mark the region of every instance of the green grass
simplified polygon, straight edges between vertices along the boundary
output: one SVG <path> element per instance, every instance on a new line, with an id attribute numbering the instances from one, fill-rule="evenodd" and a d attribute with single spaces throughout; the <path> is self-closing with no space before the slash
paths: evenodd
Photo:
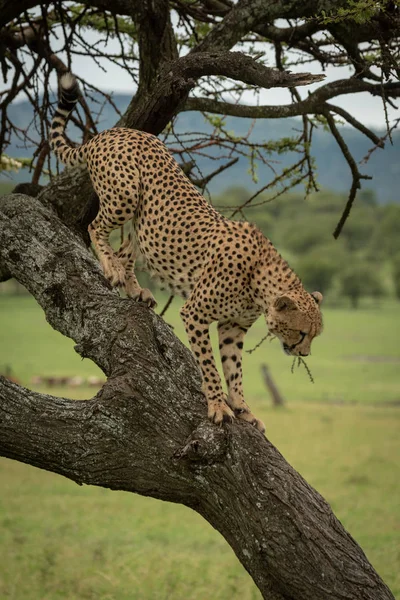
<path id="1" fill-rule="evenodd" d="M 284 356 L 277 342 L 266 342 L 254 353 L 245 357 L 245 386 L 247 398 L 253 410 L 267 424 L 267 435 L 289 461 L 329 502 L 340 520 L 361 546 L 374 566 L 396 595 L 400 595 L 400 519 L 399 436 L 400 408 L 395 407 L 400 398 L 400 349 L 397 342 L 400 306 L 393 303 L 374 309 L 356 311 L 324 309 L 325 331 L 314 343 L 312 356 L 307 361 L 316 382 L 312 385 L 304 368 L 290 372 L 291 360 Z M 125 493 L 79 486 L 59 476 L 2 458 L 0 468 L 0 598 L 19 600 L 97 599 L 112 600 L 202 600 L 207 597 L 217 600 L 260 600 L 260 594 L 222 537 L 195 513 L 183 507 Z M 0 372 L 7 364 L 23 385 L 30 386 L 31 377 L 37 375 L 100 375 L 95 366 L 75 353 L 72 342 L 51 329 L 32 298 L 0 296 Z M 266 362 L 287 404 L 283 409 L 273 409 L 260 377 L 260 365 Z M 174 303 L 165 316 L 182 340 L 186 339 L 178 315 L 178 302 Z M 93 387 L 79 389 L 57 388 L 50 393 L 82 398 L 93 396 Z M 265 333 L 265 325 L 261 319 L 248 336 L 247 348 L 253 347 Z"/>

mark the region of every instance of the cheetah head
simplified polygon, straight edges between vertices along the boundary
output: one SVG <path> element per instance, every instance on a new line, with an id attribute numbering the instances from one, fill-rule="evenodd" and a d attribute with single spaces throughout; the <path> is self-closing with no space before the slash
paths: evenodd
<path id="1" fill-rule="evenodd" d="M 321 293 L 317 292 L 310 294 L 306 291 L 298 292 L 288 292 L 284 295 L 276 297 L 270 306 L 266 315 L 266 320 L 269 331 L 281 341 L 284 352 L 288 355 L 297 356 L 308 356 L 310 352 L 311 343 L 314 337 L 318 336 L 322 331 L 322 317 L 320 309 L 320 304 L 323 297 Z"/>

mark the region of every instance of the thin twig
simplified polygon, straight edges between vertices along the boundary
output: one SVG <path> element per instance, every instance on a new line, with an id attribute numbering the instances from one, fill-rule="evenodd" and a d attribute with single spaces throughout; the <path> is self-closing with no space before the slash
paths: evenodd
<path id="1" fill-rule="evenodd" d="M 348 147 L 336 126 L 334 119 L 329 110 L 325 109 L 322 113 L 327 120 L 330 129 L 333 136 L 337 142 L 350 168 L 352 176 L 352 185 L 346 205 L 342 215 L 334 231 L 333 235 L 336 240 L 338 238 L 349 215 L 358 190 L 361 186 L 360 181 L 363 179 L 373 179 L 369 176 L 360 174 L 355 160 L 351 154 Z"/>
<path id="2" fill-rule="evenodd" d="M 256 346 L 249 350 L 244 351 L 249 354 L 251 354 L 262 345 L 263 342 L 269 337 L 271 337 L 270 342 L 274 340 L 276 337 L 277 336 L 273 336 L 269 331 L 267 334 L 267 335 L 262 338 L 261 341 L 256 344 Z"/>
<path id="3" fill-rule="evenodd" d="M 302 357 L 298 356 L 295 356 L 291 367 L 291 372 L 293 375 L 296 361 L 297 359 L 297 367 L 298 367 L 302 364 L 303 364 L 308 374 L 309 378 L 312 383 L 315 383 L 314 379 L 310 370 L 307 364 Z"/>
<path id="4" fill-rule="evenodd" d="M 173 293 L 169 298 L 167 302 L 161 312 L 159 316 L 162 317 L 163 317 L 166 312 L 170 306 L 174 298 L 174 297 Z"/>

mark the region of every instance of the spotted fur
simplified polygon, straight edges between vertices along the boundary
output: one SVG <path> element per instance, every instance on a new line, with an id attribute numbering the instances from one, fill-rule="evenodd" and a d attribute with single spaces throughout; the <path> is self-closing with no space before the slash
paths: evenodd
<path id="1" fill-rule="evenodd" d="M 100 198 L 100 208 L 97 216 L 89 227 L 89 233 L 105 274 L 112 284 L 124 288 L 129 296 L 154 307 L 155 301 L 150 291 L 140 287 L 134 271 L 137 254 L 142 256 L 149 271 L 174 292 L 186 298 L 181 314 L 193 351 L 203 375 L 203 390 L 207 398 L 209 419 L 218 424 L 236 417 L 249 422 L 264 432 L 264 424 L 254 416 L 244 400 L 242 382 L 242 350 L 246 332 L 260 315 L 264 315 L 270 332 L 279 338 L 286 354 L 308 356 L 313 338 L 322 331 L 322 322 L 319 304 L 323 298 L 320 293 L 309 294 L 269 240 L 254 226 L 245 222 L 232 221 L 219 214 L 203 197 L 184 174 L 163 143 L 156 137 L 147 133 L 124 128 L 114 128 L 101 133 L 74 149 L 63 136 L 66 122 L 79 97 L 79 89 L 75 78 L 69 74 L 62 78 L 60 100 L 52 124 L 51 145 L 60 160 L 68 165 L 86 164 L 94 188 Z M 229 394 L 224 393 L 213 355 L 209 333 L 210 323 L 217 322 L 222 367 Z M 115 254 L 109 243 L 110 232 L 131 220 L 134 234 L 130 236 Z"/>

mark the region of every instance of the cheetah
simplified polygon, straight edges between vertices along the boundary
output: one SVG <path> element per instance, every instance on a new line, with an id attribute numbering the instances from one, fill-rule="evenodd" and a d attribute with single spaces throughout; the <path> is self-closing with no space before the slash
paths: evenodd
<path id="1" fill-rule="evenodd" d="M 242 352 L 245 335 L 253 323 L 263 314 L 270 333 L 279 339 L 286 354 L 303 357 L 309 355 L 311 342 L 322 331 L 321 292 L 308 293 L 297 276 L 282 258 L 273 245 L 253 224 L 226 219 L 212 207 L 188 179 L 164 144 L 154 135 L 125 128 L 114 128 L 101 132 L 82 145 L 74 147 L 65 138 L 64 132 L 68 118 L 80 96 L 79 87 L 75 77 L 69 73 L 61 78 L 59 103 L 52 122 L 50 146 L 62 162 L 69 166 L 85 165 L 100 201 L 98 214 L 89 226 L 89 234 L 105 275 L 112 285 L 124 289 L 129 297 L 153 307 L 155 302 L 152 292 L 140 286 L 135 275 L 135 263 L 139 253 L 144 260 L 146 269 L 174 293 L 187 299 L 180 311 L 193 353 L 202 373 L 203 389 L 208 405 L 208 416 L 216 425 L 236 418 L 246 421 L 264 433 L 265 426 L 251 411 L 244 399 L 242 380 Z M 224 393 L 211 346 L 209 328 L 212 322 L 217 322 L 220 355 L 228 394 Z M 133 231 L 115 254 L 109 243 L 110 232 L 128 222 L 132 222 Z"/>

